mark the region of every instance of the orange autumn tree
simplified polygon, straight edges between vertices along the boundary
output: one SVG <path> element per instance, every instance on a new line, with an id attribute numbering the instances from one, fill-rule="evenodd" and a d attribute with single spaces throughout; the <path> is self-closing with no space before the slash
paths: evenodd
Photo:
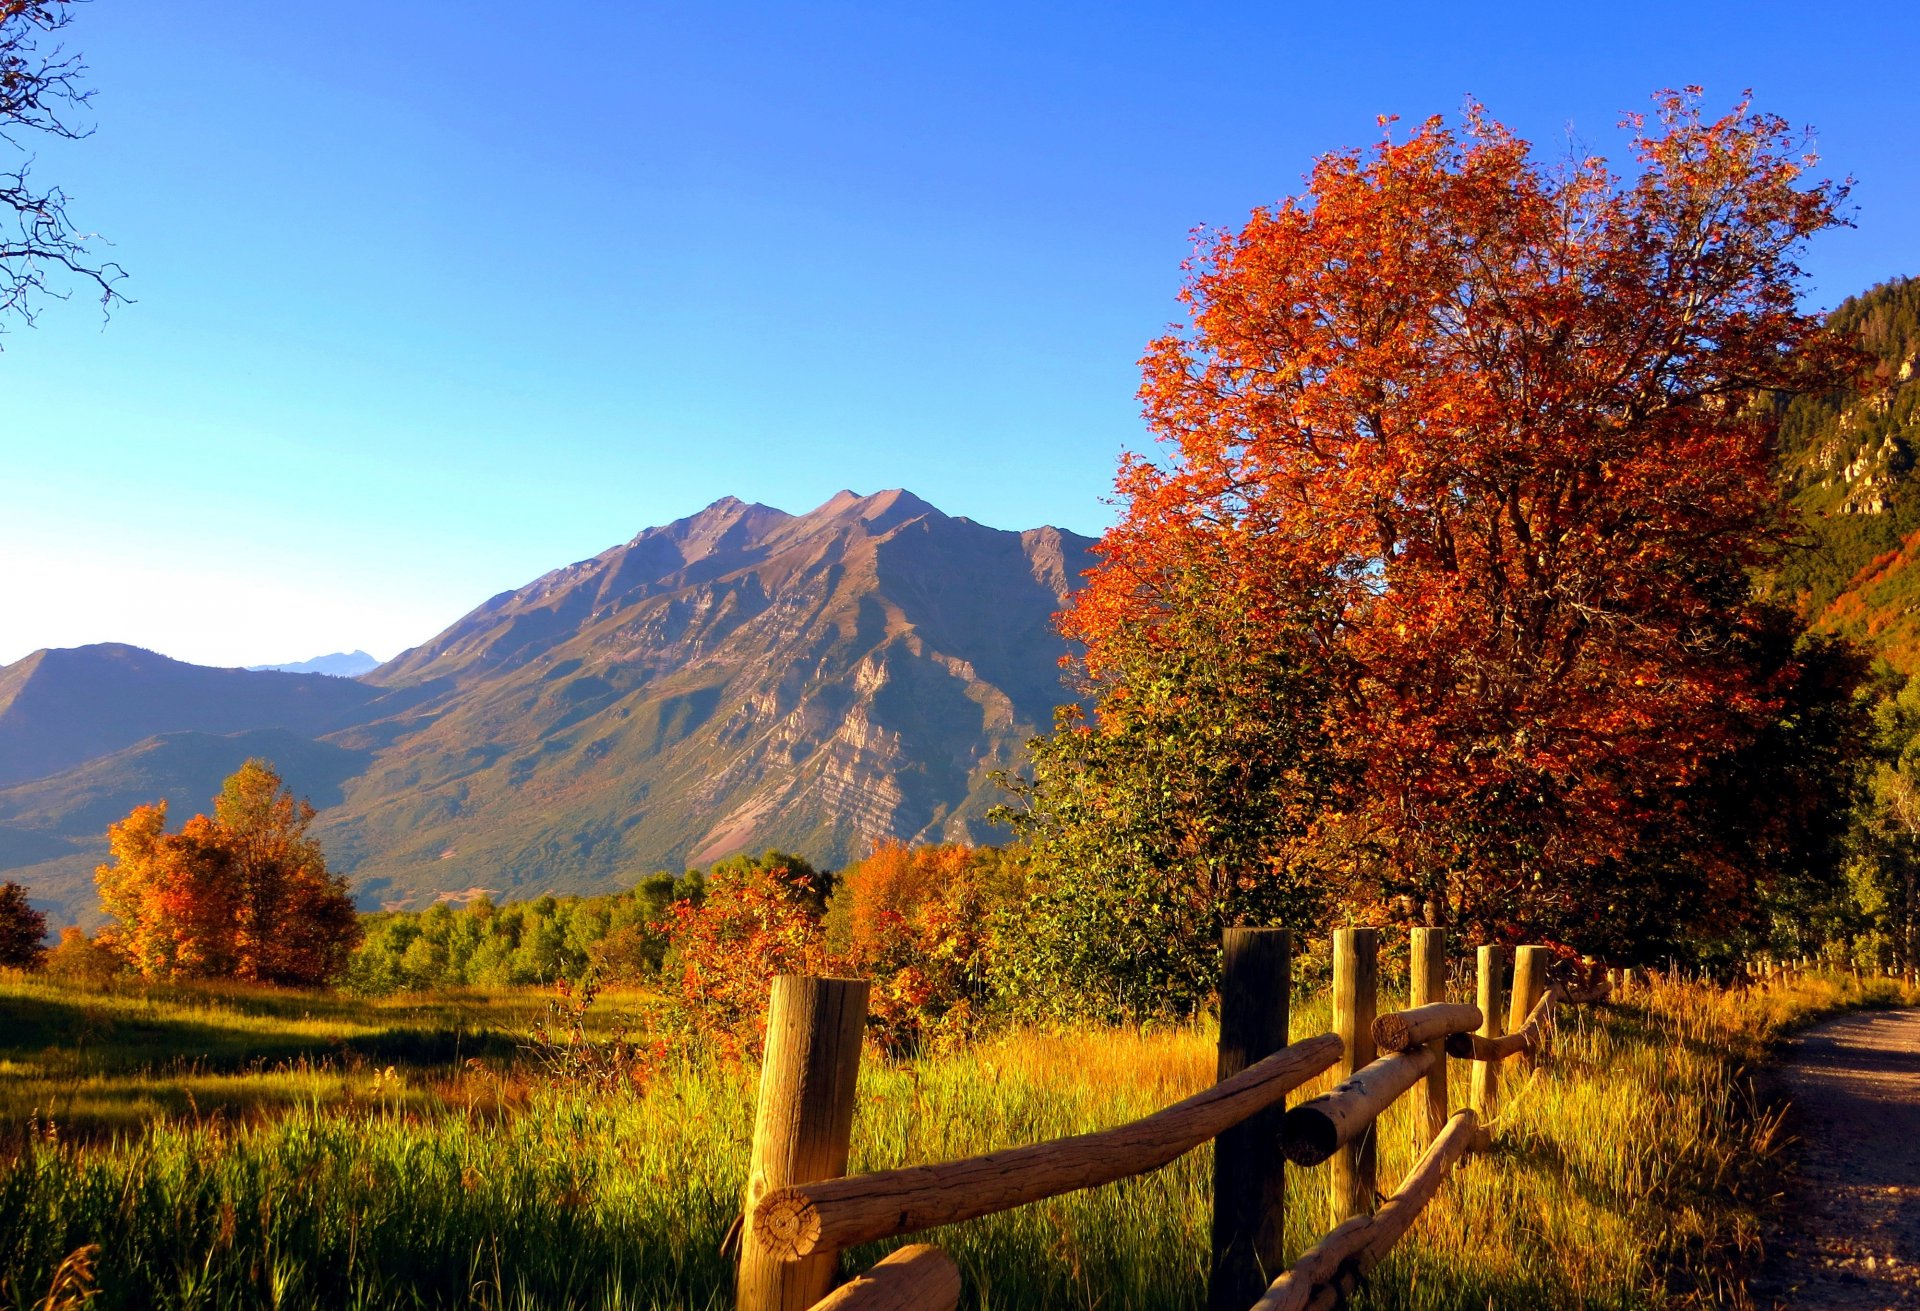
<path id="1" fill-rule="evenodd" d="M 344 880 L 328 871 L 319 845 L 306 832 L 315 815 L 313 807 L 294 798 L 267 761 L 250 760 L 225 781 L 212 816 L 194 815 L 177 834 L 166 832 L 167 804 L 142 805 L 108 829 L 111 861 L 95 871 L 102 904 L 114 922 L 101 932 L 100 942 L 123 956 L 134 970 L 148 978 L 231 978 L 288 986 L 319 986 L 338 976 L 359 937 L 359 925 Z"/>
<path id="2" fill-rule="evenodd" d="M 1305 734 L 1334 787 L 1305 841 L 1279 853 L 1366 906 L 1400 902 L 1491 937 L 1552 933 L 1577 941 L 1622 898 L 1660 897 L 1660 887 L 1633 886 L 1637 851 L 1685 849 L 1703 873 L 1702 913 L 1740 912 L 1752 875 L 1674 800 L 1757 739 L 1801 675 L 1795 660 L 1762 658 L 1770 619 L 1752 600 L 1747 571 L 1765 562 L 1787 532 L 1771 473 L 1774 427 L 1768 395 L 1835 386 L 1851 363 L 1796 306 L 1797 254 L 1806 238 L 1839 222 L 1845 187 L 1809 179 L 1800 137 L 1746 104 L 1710 120 L 1693 90 L 1660 95 L 1653 119 L 1631 119 L 1637 166 L 1624 180 L 1596 157 L 1543 167 L 1525 143 L 1473 105 L 1458 130 L 1432 118 L 1406 138 L 1320 158 L 1303 193 L 1214 238 L 1189 264 L 1188 323 L 1149 348 L 1140 397 L 1166 457 L 1125 459 L 1117 483 L 1126 512 L 1101 545 L 1102 562 L 1063 620 L 1080 642 L 1101 725 L 1127 722 L 1144 649 L 1176 647 L 1198 629 L 1223 633 L 1221 663 L 1259 664 L 1263 631 L 1285 636 L 1282 657 L 1314 691 L 1321 734 Z"/>
<path id="3" fill-rule="evenodd" d="M 801 857 L 770 850 L 760 857 L 738 856 L 716 863 L 706 875 L 701 895 L 671 902 L 659 923 L 669 945 L 665 969 L 680 1017 L 692 1035 L 729 1053 L 759 1056 L 764 1043 L 769 983 L 779 973 L 823 975 L 835 973 L 821 924 L 829 880 Z"/>
<path id="4" fill-rule="evenodd" d="M 966 1038 L 981 1020 L 989 997 L 994 907 L 1004 904 L 1019 872 L 1001 851 L 954 843 L 911 846 L 896 839 L 881 842 L 866 858 L 839 872 L 824 922 L 828 943 L 840 968 L 852 976 L 871 979 L 870 1027 L 882 1049 L 896 1055 L 918 1050 L 935 1041 Z"/>

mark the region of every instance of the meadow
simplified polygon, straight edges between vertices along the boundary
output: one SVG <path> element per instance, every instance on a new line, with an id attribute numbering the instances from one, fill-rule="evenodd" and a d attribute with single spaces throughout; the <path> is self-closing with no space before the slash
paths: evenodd
<path id="1" fill-rule="evenodd" d="M 95 1308 L 357 1307 L 718 1308 L 731 1305 L 725 1239 L 741 1197 L 757 1073 L 747 1064 L 683 1055 L 664 1057 L 632 1092 L 597 1094 L 552 1078 L 522 1045 L 548 997 L 532 989 L 364 999 L 225 987 L 87 988 L 0 974 L 0 1307 L 26 1308 L 95 1290 Z M 1622 1004 L 1567 1010 L 1543 1069 L 1505 1082 L 1491 1152 L 1468 1160 L 1359 1297 L 1367 1308 L 1737 1306 L 1786 1157 L 1776 1115 L 1756 1096 L 1750 1074 L 1782 1031 L 1837 1008 L 1913 1000 L 1890 982 L 1818 975 L 1736 992 L 1682 981 L 1656 982 Z M 1207 1084 L 1214 1062 L 1210 1024 L 1140 1028 L 1020 1029 L 910 1061 L 865 1060 L 853 1150 L 855 1171 L 939 1159 L 1103 1127 L 1143 1115 Z M 1210 1152 L 1202 1148 L 1159 1173 L 931 1234 L 962 1265 L 969 1306 L 1152 1309 L 1201 1306 L 1208 1248 Z M 1290 1172 L 1289 1252 L 1303 1250 L 1325 1227 L 1325 1168 Z M 1396 1181 L 1416 1149 L 1410 1098 L 1382 1120 L 1381 1184 Z M 653 999 L 639 992 L 605 996 L 596 1008 L 599 1031 L 647 1024 Z M 1326 1028 L 1325 996 L 1295 1001 L 1296 1037 Z M 1465 1104 L 1466 1069 L 1454 1062 L 1454 1103 Z M 883 1244 L 848 1255 L 856 1269 L 884 1254 Z"/>

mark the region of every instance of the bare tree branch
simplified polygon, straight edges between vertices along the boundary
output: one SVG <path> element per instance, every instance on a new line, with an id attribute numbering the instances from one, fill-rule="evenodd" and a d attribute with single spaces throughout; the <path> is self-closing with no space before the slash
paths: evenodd
<path id="1" fill-rule="evenodd" d="M 30 177 L 34 159 L 22 139 L 36 133 L 66 140 L 81 140 L 93 131 L 83 116 L 93 91 L 84 85 L 85 64 L 58 42 L 58 34 L 71 22 L 73 0 L 0 0 L 0 142 L 25 157 L 11 168 L 0 167 L 0 333 L 10 317 L 32 326 L 44 299 L 69 300 L 76 285 L 97 294 L 104 314 L 127 299 L 116 289 L 125 274 L 117 263 L 97 258 L 92 243 L 105 243 L 95 234 L 77 229 L 67 216 L 68 196 L 59 186 L 41 186 Z"/>

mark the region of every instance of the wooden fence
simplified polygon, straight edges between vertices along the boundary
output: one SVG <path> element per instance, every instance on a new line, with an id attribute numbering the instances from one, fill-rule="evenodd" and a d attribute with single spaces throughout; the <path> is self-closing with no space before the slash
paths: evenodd
<path id="1" fill-rule="evenodd" d="M 845 1177 L 867 998 L 865 981 L 782 976 L 774 981 L 740 1247 L 738 1311 L 953 1311 L 962 1287 L 955 1263 L 935 1246 L 905 1246 L 848 1283 L 833 1289 L 840 1251 L 859 1243 L 913 1234 L 1155 1170 L 1212 1138 L 1216 1141 L 1208 1311 L 1305 1311 L 1336 1306 L 1408 1229 L 1462 1155 L 1485 1143 L 1503 1061 L 1536 1062 L 1557 1005 L 1606 995 L 1614 978 L 1582 997 L 1548 985 L 1545 947 L 1517 947 L 1504 1033 L 1501 1011 L 1505 951 L 1479 948 L 1477 1005 L 1447 1002 L 1444 930 L 1412 929 L 1410 1009 L 1376 1016 L 1378 930 L 1355 928 L 1334 934 L 1333 1031 L 1288 1043 L 1292 939 L 1284 929 L 1233 929 L 1225 937 L 1216 1084 L 1153 1115 L 1112 1129 L 936 1164 Z M 1321 1240 L 1280 1274 L 1287 1165 L 1331 1167 L 1331 1227 Z M 1427 1148 L 1389 1198 L 1377 1206 L 1374 1121 L 1399 1097 L 1418 1088 Z M 1448 1058 L 1473 1061 L 1469 1106 L 1452 1111 L 1446 1090 Z M 1337 1074 L 1333 1089 L 1287 1110 L 1286 1094 L 1331 1068 Z"/>

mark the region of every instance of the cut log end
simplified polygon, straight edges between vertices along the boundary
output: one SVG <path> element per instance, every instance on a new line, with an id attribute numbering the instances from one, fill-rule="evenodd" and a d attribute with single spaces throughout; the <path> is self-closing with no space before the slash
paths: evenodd
<path id="1" fill-rule="evenodd" d="M 1409 1036 L 1411 1027 L 1405 1015 L 1399 1011 L 1377 1016 L 1373 1023 L 1372 1031 L 1375 1044 L 1379 1050 L 1387 1052 L 1399 1052 L 1411 1045 Z"/>
<path id="2" fill-rule="evenodd" d="M 1309 1103 L 1289 1111 L 1282 1121 L 1281 1132 L 1283 1150 L 1289 1162 L 1304 1166 L 1316 1165 L 1330 1159 L 1339 1146 L 1338 1129 L 1333 1120 Z"/>
<path id="3" fill-rule="evenodd" d="M 791 1188 L 768 1193 L 753 1210 L 752 1223 L 756 1241 L 778 1260 L 793 1260 L 811 1254 L 819 1245 L 822 1227 L 818 1211 L 809 1199 Z"/>

